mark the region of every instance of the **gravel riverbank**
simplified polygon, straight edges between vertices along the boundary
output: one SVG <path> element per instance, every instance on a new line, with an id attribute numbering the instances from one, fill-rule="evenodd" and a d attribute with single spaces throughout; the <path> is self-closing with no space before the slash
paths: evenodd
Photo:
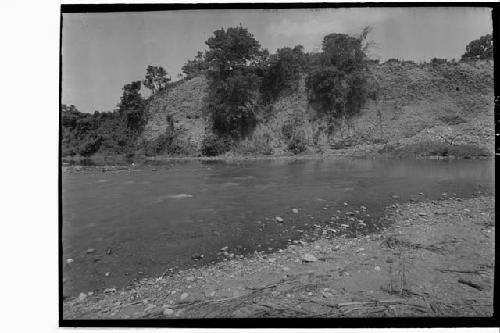
<path id="1" fill-rule="evenodd" d="M 142 319 L 246 317 L 305 317 L 452 316 L 491 316 L 493 312 L 493 287 L 495 218 L 494 197 L 476 197 L 471 199 L 456 198 L 396 205 L 387 208 L 384 218 L 392 222 L 391 226 L 380 233 L 356 238 L 319 239 L 313 242 L 301 241 L 275 253 L 269 254 L 256 253 L 250 257 L 230 260 L 206 267 L 187 270 L 154 278 L 143 279 L 133 287 L 122 290 L 109 289 L 99 293 L 87 293 L 63 302 L 63 319 Z"/>

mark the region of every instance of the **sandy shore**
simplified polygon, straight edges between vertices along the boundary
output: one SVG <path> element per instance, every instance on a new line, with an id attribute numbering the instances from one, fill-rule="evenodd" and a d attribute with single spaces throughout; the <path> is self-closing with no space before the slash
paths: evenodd
<path id="1" fill-rule="evenodd" d="M 389 228 L 379 233 L 355 239 L 340 238 L 332 239 L 321 238 L 311 243 L 303 241 L 272 254 L 256 253 L 246 258 L 229 260 L 211 266 L 182 271 L 173 275 L 144 279 L 134 286 L 123 290 L 107 290 L 101 293 L 81 294 L 63 304 L 63 319 L 114 319 L 256 317 L 332 317 L 423 316 L 492 316 L 493 310 L 494 220 L 494 197 L 477 197 L 470 199 L 452 199 L 388 206 L 384 218 L 393 222 Z"/>

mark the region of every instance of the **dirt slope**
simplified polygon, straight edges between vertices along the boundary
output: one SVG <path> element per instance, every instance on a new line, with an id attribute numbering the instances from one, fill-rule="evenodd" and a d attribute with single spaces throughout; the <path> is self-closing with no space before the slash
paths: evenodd
<path id="1" fill-rule="evenodd" d="M 325 124 L 320 120 L 314 120 L 315 112 L 308 107 L 303 80 L 297 94 L 280 99 L 273 105 L 271 115 L 258 125 L 252 137 L 243 142 L 240 146 L 243 153 L 259 154 L 264 142 L 271 147 L 272 154 L 286 153 L 287 141 L 282 130 L 283 126 L 294 118 L 303 120 L 295 127 L 304 133 L 309 151 L 331 152 L 335 149 L 351 146 L 367 147 L 367 151 L 382 148 L 386 145 L 407 145 L 425 141 L 442 141 L 453 137 L 453 144 L 471 144 L 493 151 L 494 134 L 493 123 L 493 63 L 489 61 L 434 64 L 417 64 L 410 62 L 395 62 L 370 65 L 370 75 L 378 87 L 378 99 L 367 103 L 359 116 L 337 128 L 333 136 L 328 138 L 322 129 Z M 166 114 L 173 115 L 176 127 L 186 129 L 189 137 L 198 147 L 204 131 L 204 122 L 202 118 L 203 100 L 207 84 L 205 79 L 199 77 L 181 83 L 169 91 L 153 97 L 148 107 L 149 120 L 143 135 L 146 140 L 153 140 L 167 128 Z"/>

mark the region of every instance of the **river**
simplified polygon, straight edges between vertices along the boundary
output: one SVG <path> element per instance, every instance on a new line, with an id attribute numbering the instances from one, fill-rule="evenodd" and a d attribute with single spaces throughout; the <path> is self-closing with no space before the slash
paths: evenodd
<path id="1" fill-rule="evenodd" d="M 478 191 L 487 194 L 494 194 L 494 162 L 490 160 L 453 160 L 449 161 L 423 160 L 332 159 L 328 160 L 273 160 L 230 162 L 195 161 L 133 166 L 128 170 L 103 172 L 98 168 L 91 171 L 62 173 L 62 225 L 63 295 L 70 296 L 96 289 L 125 287 L 136 279 L 160 275 L 170 268 L 179 269 L 209 264 L 224 259 L 219 250 L 224 247 L 237 254 L 246 254 L 256 251 L 275 251 L 296 240 L 312 234 L 315 226 L 329 224 L 335 231 L 328 237 L 351 236 L 375 231 L 382 226 L 376 223 L 386 206 L 411 200 L 435 199 L 448 196 L 469 197 Z M 366 225 L 346 220 L 345 212 L 356 212 Z M 277 215 L 283 219 L 282 224 L 276 221 Z M 349 227 L 339 226 L 348 223 Z"/>

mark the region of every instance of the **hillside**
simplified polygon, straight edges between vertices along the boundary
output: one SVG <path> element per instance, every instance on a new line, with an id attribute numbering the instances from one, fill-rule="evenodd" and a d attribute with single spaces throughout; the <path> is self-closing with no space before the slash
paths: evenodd
<path id="1" fill-rule="evenodd" d="M 377 88 L 378 98 L 367 103 L 360 114 L 348 122 L 344 122 L 335 128 L 333 135 L 327 138 L 324 124 L 308 106 L 303 80 L 296 94 L 279 99 L 265 115 L 261 115 L 261 120 L 251 137 L 233 147 L 233 154 L 288 154 L 288 143 L 290 135 L 286 130 L 287 124 L 295 132 L 301 132 L 308 151 L 332 154 L 349 151 L 354 154 L 364 154 L 398 151 L 409 147 L 419 153 L 421 148 L 416 146 L 432 142 L 437 144 L 470 145 L 493 152 L 494 145 L 493 114 L 493 65 L 491 61 L 451 62 L 435 64 L 417 64 L 410 62 L 391 62 L 370 65 L 370 76 Z M 167 114 L 172 116 L 175 128 L 182 132 L 182 139 L 199 147 L 204 134 L 203 101 L 207 84 L 205 78 L 197 77 L 181 83 L 169 90 L 153 97 L 147 107 L 148 121 L 142 136 L 147 141 L 155 140 L 169 125 Z"/>

